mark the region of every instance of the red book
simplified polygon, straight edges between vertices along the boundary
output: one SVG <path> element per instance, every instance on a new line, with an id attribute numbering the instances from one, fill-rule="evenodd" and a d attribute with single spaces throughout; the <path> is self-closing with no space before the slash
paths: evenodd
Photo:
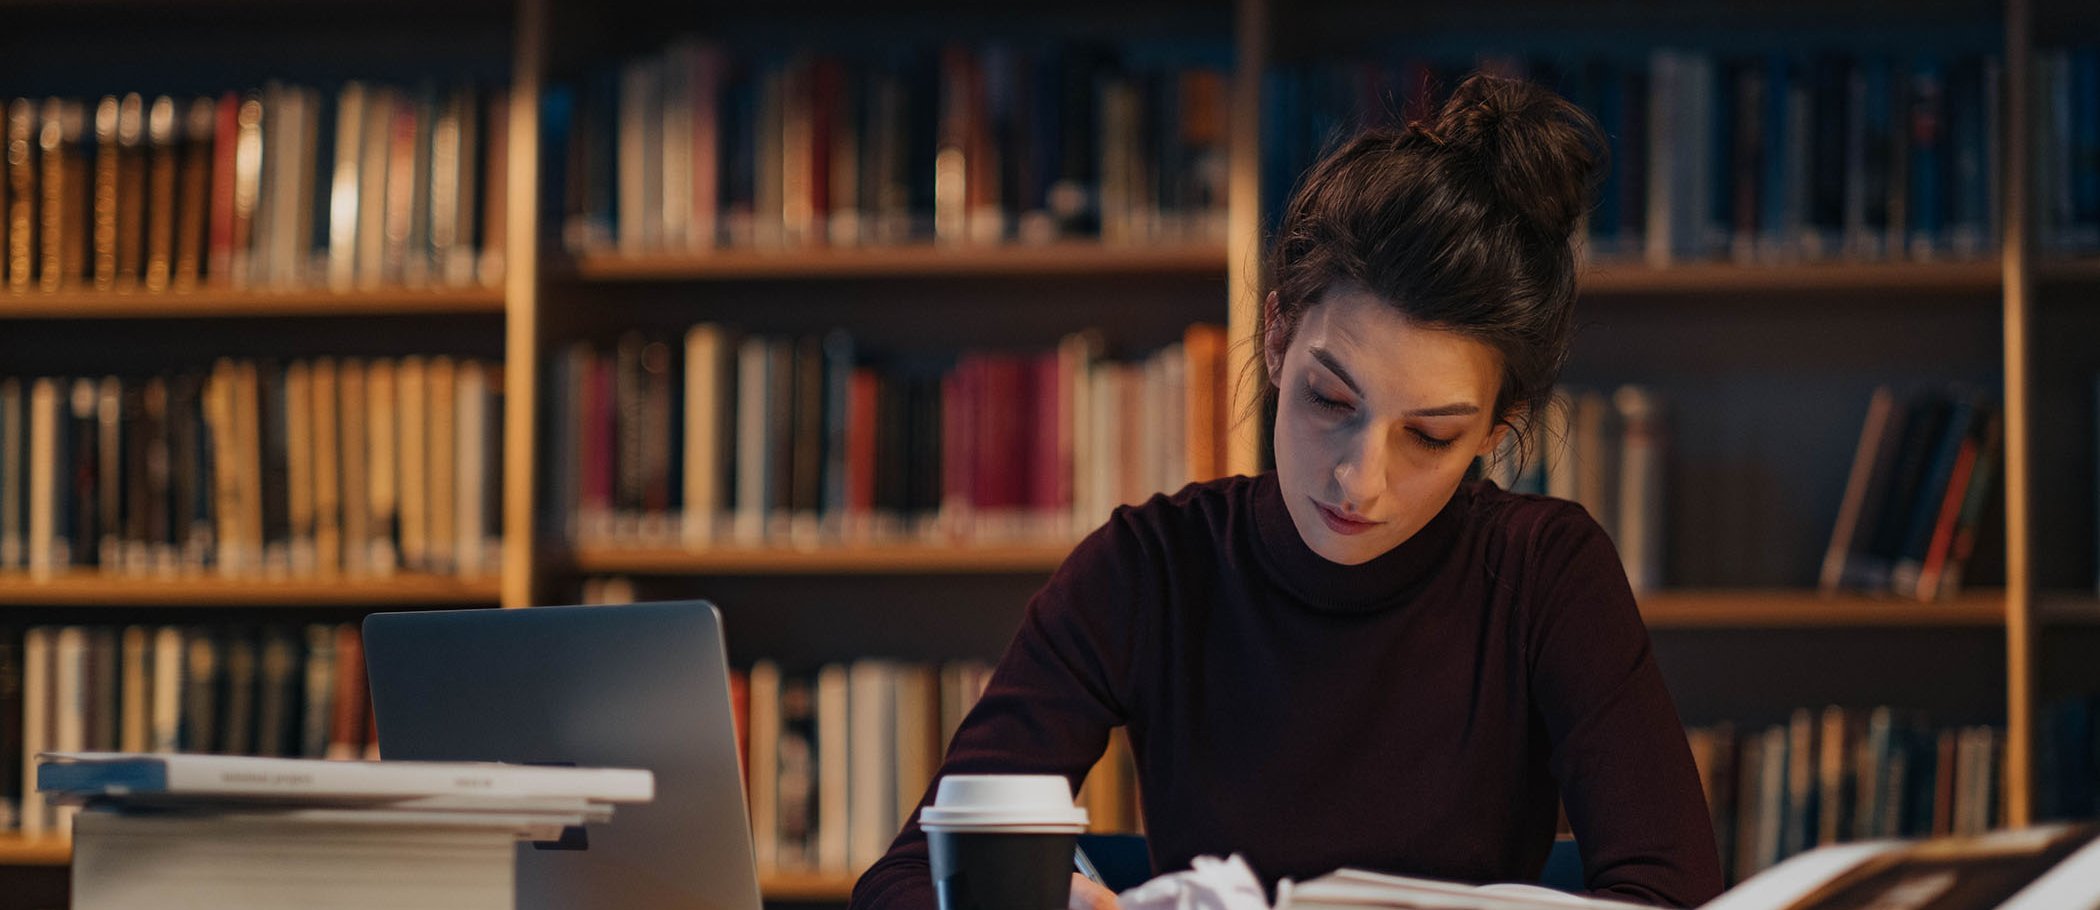
<path id="1" fill-rule="evenodd" d="M 966 378 L 971 372 L 972 358 L 965 356 L 955 369 L 941 379 L 941 401 L 943 480 L 943 512 L 968 511 L 972 504 L 974 457 L 974 402 L 970 400 Z"/>
<path id="2" fill-rule="evenodd" d="M 357 759 L 362 754 L 370 702 L 360 632 L 355 624 L 345 624 L 337 627 L 335 649 L 336 688 L 327 757 L 331 759 Z"/>
<path id="3" fill-rule="evenodd" d="M 1055 351 L 1037 357 L 1034 362 L 1033 398 L 1035 419 L 1032 436 L 1034 454 L 1031 460 L 1029 507 L 1040 515 L 1067 508 L 1071 505 L 1070 431 L 1071 407 L 1068 400 L 1070 385 L 1065 374 L 1063 359 Z"/>
<path id="4" fill-rule="evenodd" d="M 1965 502 L 1979 447 L 1976 437 L 1970 436 L 1963 440 L 1959 448 L 1946 493 L 1943 497 L 1925 559 L 1922 565 L 1916 585 L 1916 597 L 1922 601 L 1934 600 L 1951 548 L 1958 517 Z"/>
<path id="5" fill-rule="evenodd" d="M 220 97 L 216 108 L 210 195 L 210 210 L 208 254 L 209 282 L 223 285 L 232 279 L 234 242 L 235 177 L 239 128 L 238 116 L 240 97 L 236 92 L 227 92 Z"/>
<path id="6" fill-rule="evenodd" d="M 703 47 L 696 56 L 696 67 L 692 79 L 695 108 L 692 119 L 693 131 L 691 146 L 693 172 L 691 181 L 692 207 L 688 239 L 689 248 L 697 250 L 711 249 L 717 245 L 719 174 L 719 105 L 725 64 L 721 51 L 713 47 Z"/>
<path id="7" fill-rule="evenodd" d="M 812 66 L 811 83 L 811 127 L 809 165 L 810 204 L 815 221 L 812 240 L 821 242 L 828 237 L 827 215 L 832 211 L 830 180 L 831 172 L 831 158 L 843 94 L 843 73 L 841 63 L 832 57 L 816 61 Z"/>
<path id="8" fill-rule="evenodd" d="M 1018 471 L 1013 426 L 1020 401 L 1011 357 L 989 355 L 976 362 L 974 408 L 978 418 L 975 441 L 974 503 L 981 509 L 1008 509 L 1016 504 L 1010 493 Z"/>
<path id="9" fill-rule="evenodd" d="M 873 511 L 875 501 L 878 422 L 877 414 L 881 379 L 871 368 L 857 368 L 850 375 L 846 416 L 845 504 L 848 515 L 865 516 Z"/>

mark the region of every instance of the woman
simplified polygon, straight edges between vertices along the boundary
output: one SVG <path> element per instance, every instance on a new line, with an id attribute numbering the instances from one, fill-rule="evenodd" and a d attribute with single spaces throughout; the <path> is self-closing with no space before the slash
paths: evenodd
<path id="1" fill-rule="evenodd" d="M 1343 866 L 1473 882 L 1535 880 L 1550 849 L 1562 804 L 1582 851 L 1588 887 L 1607 897 L 1681 906 L 1702 903 L 1722 889 L 1711 825 L 1685 739 L 1611 540 L 1579 505 L 1464 480 L 1470 465 L 1544 409 L 1570 344 L 1576 266 L 1570 243 L 1598 171 L 1602 137 L 1580 109 L 1529 83 L 1476 75 L 1462 84 L 1432 122 L 1361 134 L 1313 168 L 1289 204 L 1276 241 L 1259 340 L 1276 409 L 1274 473 L 1202 483 L 1123 509 L 1081 543 L 1036 598 L 980 702 L 958 731 L 941 772 L 1063 773 L 1077 784 L 1103 750 L 1112 726 L 1129 728 L 1154 869 L 1184 869 L 1194 856 L 1240 853 L 1265 880 L 1313 877 Z M 928 910 L 935 906 L 924 839 L 914 820 L 854 888 L 854 910 Z M 1072 907 L 1113 907 L 1113 894 L 1075 877 Z"/>

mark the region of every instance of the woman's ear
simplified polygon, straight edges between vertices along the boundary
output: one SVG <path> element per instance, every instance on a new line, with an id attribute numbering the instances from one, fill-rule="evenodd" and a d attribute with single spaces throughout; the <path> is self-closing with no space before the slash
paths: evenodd
<path id="1" fill-rule="evenodd" d="M 1286 327 L 1279 324 L 1280 311 L 1277 293 L 1271 290 L 1265 298 L 1262 314 L 1262 327 L 1263 353 L 1266 378 L 1270 385 L 1280 388 L 1280 374 L 1283 366 L 1284 356 L 1289 344 L 1290 334 Z"/>
<path id="2" fill-rule="evenodd" d="M 1479 457 L 1490 458 L 1496 453 L 1514 427 L 1524 425 L 1528 412 L 1527 408 L 1520 406 L 1513 409 L 1500 420 L 1496 424 L 1484 439 L 1477 453 Z"/>

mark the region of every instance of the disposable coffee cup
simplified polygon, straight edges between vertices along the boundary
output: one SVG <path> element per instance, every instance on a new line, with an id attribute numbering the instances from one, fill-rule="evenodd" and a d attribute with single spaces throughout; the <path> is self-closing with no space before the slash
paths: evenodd
<path id="1" fill-rule="evenodd" d="M 1068 780 L 1060 775 L 951 775 L 941 779 L 934 804 L 921 810 L 920 823 L 928 838 L 932 872 L 940 910 L 1064 910 L 1068 906 L 1077 837 L 1087 829 L 1087 810 L 1076 807 Z"/>

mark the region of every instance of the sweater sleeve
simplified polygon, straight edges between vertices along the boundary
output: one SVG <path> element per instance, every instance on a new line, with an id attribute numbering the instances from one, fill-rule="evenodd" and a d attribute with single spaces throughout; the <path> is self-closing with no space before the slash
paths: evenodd
<path id="1" fill-rule="evenodd" d="M 1530 654 L 1532 696 L 1552 742 L 1551 767 L 1583 860 L 1586 884 L 1600 896 L 1675 906 L 1697 906 L 1723 890 L 1711 819 L 1687 742 L 1616 550 L 1602 528 L 1584 513 L 1571 511 L 1567 518 L 1550 521 L 1542 530 L 1534 553 L 1540 586 L 1535 592 Z"/>
<path id="2" fill-rule="evenodd" d="M 955 773 L 1057 773 L 1071 780 L 1075 790 L 1105 749 L 1111 729 L 1127 717 L 1137 604 L 1147 578 L 1139 535 L 1133 532 L 1123 509 L 1109 523 L 1084 539 L 1028 604 L 1020 627 L 994 671 L 981 698 L 959 726 L 938 774 Z M 937 906 L 925 838 L 915 810 L 885 855 L 862 875 L 852 891 L 849 910 L 933 910 Z M 918 804 L 930 804 L 935 792 L 930 786 Z"/>

